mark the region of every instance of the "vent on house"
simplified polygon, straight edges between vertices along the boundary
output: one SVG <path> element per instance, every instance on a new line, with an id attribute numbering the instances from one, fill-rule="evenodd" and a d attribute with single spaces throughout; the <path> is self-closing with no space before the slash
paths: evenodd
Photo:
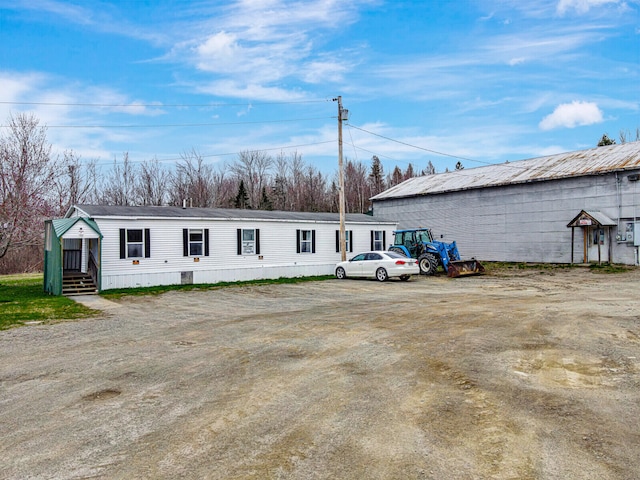
<path id="1" fill-rule="evenodd" d="M 627 178 L 629 181 L 634 182 L 640 180 L 640 174 L 630 174 L 632 175 L 628 175 Z"/>

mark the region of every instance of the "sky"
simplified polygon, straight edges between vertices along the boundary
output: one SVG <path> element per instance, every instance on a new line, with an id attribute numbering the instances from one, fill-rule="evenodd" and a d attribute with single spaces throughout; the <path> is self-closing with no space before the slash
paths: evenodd
<path id="1" fill-rule="evenodd" d="M 338 96 L 349 115 L 342 123 L 344 159 L 368 163 L 378 155 L 386 172 L 411 165 L 420 172 L 430 161 L 438 172 L 453 169 L 458 161 L 468 168 L 595 147 L 604 133 L 617 140 L 622 130 L 633 140 L 640 125 L 640 0 L 464 0 L 452 1 L 366 0 L 114 1 L 0 0 L 0 134 L 4 136 L 9 118 L 21 112 L 33 113 L 45 127 L 54 152 L 72 150 L 84 160 L 94 159 L 107 167 L 127 153 L 134 164 L 155 158 L 171 167 L 187 152 L 197 152 L 207 162 L 222 170 L 244 151 L 261 150 L 273 155 L 299 153 L 305 161 L 328 175 L 338 170 Z"/>

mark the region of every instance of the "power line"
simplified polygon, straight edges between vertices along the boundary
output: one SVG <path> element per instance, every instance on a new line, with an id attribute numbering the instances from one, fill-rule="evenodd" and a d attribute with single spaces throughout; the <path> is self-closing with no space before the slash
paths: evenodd
<path id="1" fill-rule="evenodd" d="M 70 129 L 117 128 L 165 128 L 188 127 L 218 126 L 233 125 L 265 124 L 278 123 L 287 123 L 305 121 L 324 120 L 334 118 L 332 115 L 327 117 L 316 117 L 291 119 L 269 120 L 258 121 L 236 122 L 203 123 L 173 124 L 152 124 L 138 125 L 134 124 L 124 125 L 45 125 L 46 128 L 66 128 Z M 0 128 L 9 128 L 9 125 L 0 125 Z"/>
<path id="2" fill-rule="evenodd" d="M 337 139 L 325 141 L 303 144 L 292 145 L 268 148 L 254 149 L 245 149 L 251 151 L 267 151 L 288 150 L 296 148 L 319 145 L 331 143 L 336 143 Z M 221 157 L 235 155 L 237 155 L 241 152 L 230 152 L 228 153 L 218 153 L 202 155 L 198 154 L 196 155 L 201 158 Z M 184 156 L 179 156 L 181 157 L 165 158 L 158 159 L 159 162 L 180 161 Z M 131 163 L 141 163 L 145 160 L 139 160 L 137 161 L 131 161 Z M 158 156 L 153 156 L 156 158 Z"/>
<path id="3" fill-rule="evenodd" d="M 44 102 L 28 102 L 6 101 L 0 101 L 0 104 L 7 105 L 20 105 L 43 106 L 69 106 L 86 107 L 109 108 L 132 108 L 143 107 L 166 108 L 171 107 L 175 108 L 196 107 L 236 107 L 241 106 L 246 107 L 260 105 L 280 105 L 295 104 L 318 103 L 324 103 L 331 100 L 323 99 L 325 100 L 306 100 L 294 101 L 272 102 L 229 103 L 216 103 L 194 104 L 140 104 L 136 103 L 124 104 L 81 103 Z"/>
<path id="4" fill-rule="evenodd" d="M 372 135 L 394 142 L 400 144 L 414 148 L 432 153 L 439 155 L 458 159 L 468 161 L 479 163 L 487 165 L 492 165 L 492 163 L 468 158 L 446 153 L 418 146 L 405 142 L 398 140 L 373 132 L 367 130 L 350 124 L 348 126 Z"/>

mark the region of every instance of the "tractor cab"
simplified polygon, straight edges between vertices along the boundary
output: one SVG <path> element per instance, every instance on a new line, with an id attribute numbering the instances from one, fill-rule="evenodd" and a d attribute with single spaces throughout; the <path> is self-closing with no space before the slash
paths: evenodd
<path id="1" fill-rule="evenodd" d="M 432 242 L 432 236 L 429 229 L 425 229 L 421 230 L 400 230 L 395 232 L 394 246 L 404 246 L 411 258 L 418 258 L 424 251 L 424 245 Z"/>

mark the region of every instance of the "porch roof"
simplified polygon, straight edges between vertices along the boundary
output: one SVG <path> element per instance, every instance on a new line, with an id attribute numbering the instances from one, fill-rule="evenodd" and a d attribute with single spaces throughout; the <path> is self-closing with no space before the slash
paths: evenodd
<path id="1" fill-rule="evenodd" d="M 596 226 L 600 227 L 605 226 L 615 226 L 616 222 L 611 219 L 605 214 L 599 211 L 589 211 L 583 210 L 566 226 L 569 227 Z"/>
<path id="2" fill-rule="evenodd" d="M 84 222 L 87 226 L 93 230 L 102 238 L 101 232 L 96 222 L 91 219 L 84 217 L 76 217 L 72 218 L 55 219 L 51 221 L 52 223 L 53 229 L 57 238 L 60 238 L 79 221 Z"/>

